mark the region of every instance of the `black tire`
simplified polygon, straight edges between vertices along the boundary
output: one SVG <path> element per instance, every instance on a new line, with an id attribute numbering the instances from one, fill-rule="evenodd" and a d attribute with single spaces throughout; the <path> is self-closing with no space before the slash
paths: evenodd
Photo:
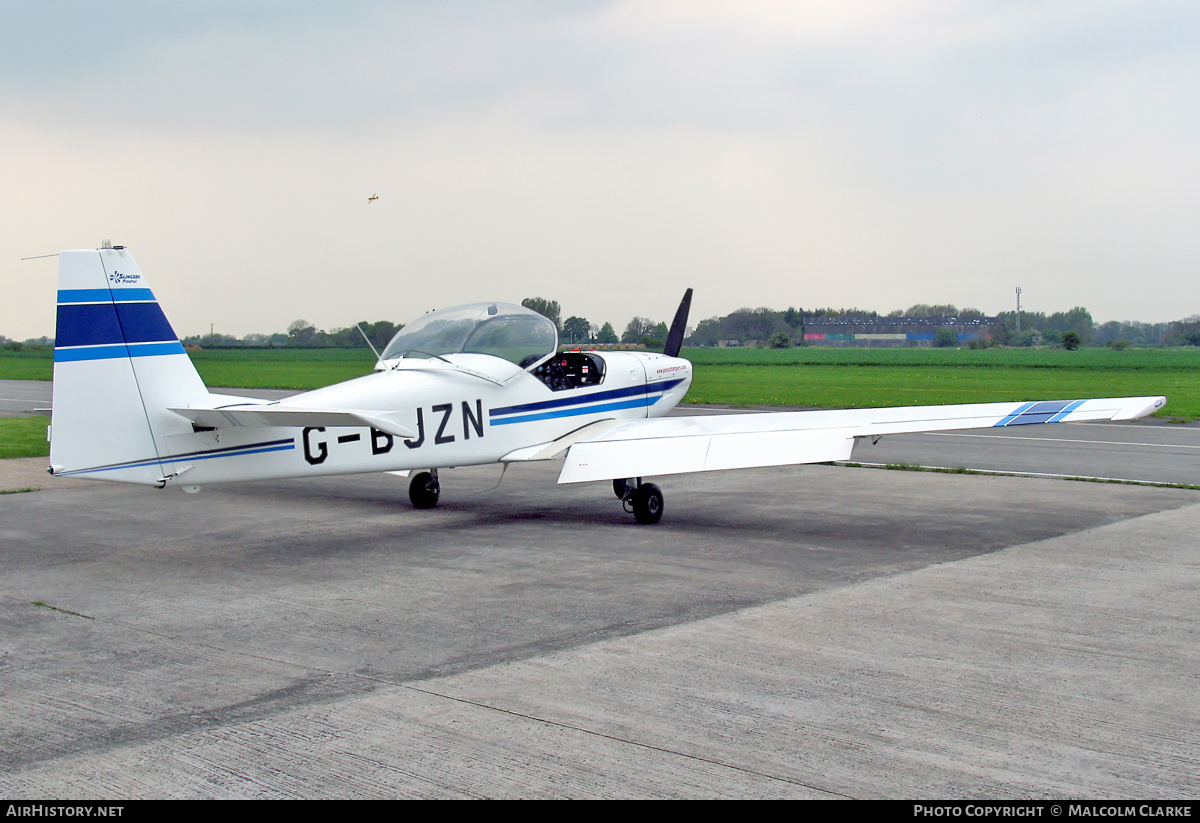
<path id="1" fill-rule="evenodd" d="M 661 490 L 655 484 L 647 483 L 639 486 L 632 494 L 632 504 L 635 517 L 639 524 L 648 525 L 658 523 L 663 515 L 663 496 Z"/>
<path id="2" fill-rule="evenodd" d="M 411 478 L 409 489 L 410 500 L 416 509 L 431 509 L 437 505 L 440 495 L 440 482 L 429 472 L 419 472 Z"/>

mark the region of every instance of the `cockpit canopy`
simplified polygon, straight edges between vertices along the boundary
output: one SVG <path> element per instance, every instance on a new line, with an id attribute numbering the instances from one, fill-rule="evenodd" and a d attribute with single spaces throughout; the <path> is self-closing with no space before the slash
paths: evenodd
<path id="1" fill-rule="evenodd" d="M 460 353 L 486 354 L 495 356 L 525 368 L 542 360 L 557 350 L 558 337 L 554 322 L 523 306 L 505 303 L 475 303 L 430 312 L 407 325 L 393 337 L 381 356 L 384 361 L 405 357 L 428 358 Z"/>

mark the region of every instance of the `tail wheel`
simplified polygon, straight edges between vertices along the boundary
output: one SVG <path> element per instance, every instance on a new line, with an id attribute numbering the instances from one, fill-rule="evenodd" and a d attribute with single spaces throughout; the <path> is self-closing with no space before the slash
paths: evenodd
<path id="1" fill-rule="evenodd" d="M 440 495 L 440 484 L 435 472 L 420 472 L 412 476 L 409 487 L 409 496 L 414 507 L 418 509 L 430 509 L 437 505 Z"/>
<path id="2" fill-rule="evenodd" d="M 638 486 L 632 493 L 631 500 L 634 515 L 638 523 L 645 525 L 659 523 L 663 513 L 663 496 L 661 490 L 655 484 L 647 483 Z"/>

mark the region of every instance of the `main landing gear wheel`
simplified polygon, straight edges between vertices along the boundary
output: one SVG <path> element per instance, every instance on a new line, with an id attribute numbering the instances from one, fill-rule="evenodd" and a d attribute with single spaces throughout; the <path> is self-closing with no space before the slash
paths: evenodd
<path id="1" fill-rule="evenodd" d="M 430 509 L 437 505 L 440 495 L 440 484 L 435 470 L 431 472 L 419 472 L 411 478 L 409 489 L 410 500 L 416 509 Z"/>
<path id="2" fill-rule="evenodd" d="M 623 500 L 635 489 L 641 485 L 641 478 L 633 478 L 623 479 L 619 478 L 612 481 L 613 489 L 615 496 L 619 499 Z"/>
<path id="3" fill-rule="evenodd" d="M 661 490 L 655 484 L 647 483 L 638 486 L 631 494 L 630 500 L 635 518 L 639 524 L 647 525 L 658 523 L 663 515 L 663 496 Z"/>

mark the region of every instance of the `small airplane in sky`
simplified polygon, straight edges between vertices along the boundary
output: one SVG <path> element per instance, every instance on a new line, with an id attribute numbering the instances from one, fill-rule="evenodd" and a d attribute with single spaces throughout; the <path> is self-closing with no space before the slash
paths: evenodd
<path id="1" fill-rule="evenodd" d="M 522 306 L 498 302 L 469 304 L 428 313 L 401 329 L 380 354 L 373 374 L 275 401 L 212 394 L 205 386 L 130 253 L 121 247 L 60 253 L 50 461 L 52 474 L 200 491 L 201 485 L 234 481 L 378 472 L 409 476 L 409 497 L 416 508 L 434 508 L 440 496 L 439 468 L 563 459 L 558 482 L 611 481 L 616 495 L 641 524 L 657 523 L 663 514 L 663 492 L 642 477 L 717 470 L 848 460 L 856 442 L 890 434 L 1062 422 L 1135 419 L 1163 407 L 1164 397 L 1065 400 L 892 408 L 665 417 L 686 395 L 693 375 L 691 362 L 679 357 L 692 294 L 688 289 L 673 320 L 663 354 L 641 351 L 560 351 L 553 322 Z"/>
<path id="2" fill-rule="evenodd" d="M 368 198 L 368 203 L 370 203 L 374 201 L 379 199 L 378 194 L 374 194 Z"/>

